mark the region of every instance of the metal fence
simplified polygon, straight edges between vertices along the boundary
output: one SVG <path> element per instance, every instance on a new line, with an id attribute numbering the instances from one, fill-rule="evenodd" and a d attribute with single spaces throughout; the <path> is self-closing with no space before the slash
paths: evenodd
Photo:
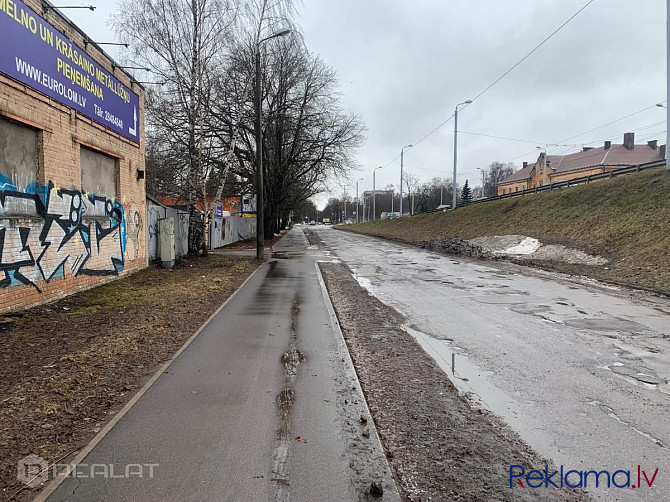
<path id="1" fill-rule="evenodd" d="M 596 174 L 574 179 L 552 182 L 548 184 L 505 194 L 473 201 L 469 204 L 483 203 L 541 192 L 571 187 L 596 181 L 606 179 L 610 179 L 651 169 L 666 167 L 666 160 L 661 160 L 654 162 L 627 167 L 610 171 L 606 173 Z M 457 207 L 464 207 L 463 203 Z"/>

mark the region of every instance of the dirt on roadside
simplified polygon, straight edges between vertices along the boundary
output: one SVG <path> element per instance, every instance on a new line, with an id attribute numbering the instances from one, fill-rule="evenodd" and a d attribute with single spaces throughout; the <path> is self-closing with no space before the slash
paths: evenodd
<path id="1" fill-rule="evenodd" d="M 578 501 L 591 500 L 587 494 L 578 490 L 510 486 L 509 465 L 522 465 L 526 470 L 552 468 L 551 463 L 534 452 L 499 418 L 485 411 L 471 407 L 436 363 L 411 336 L 400 328 L 405 320 L 400 314 L 371 295 L 356 282 L 348 268 L 341 264 L 320 263 L 321 270 L 336 311 L 338 319 L 375 423 L 404 500 L 411 501 L 515 501 L 519 500 Z"/>
<path id="2" fill-rule="evenodd" d="M 152 267 L 100 287 L 77 294 L 53 303 L 0 317 L 0 501 L 26 500 L 36 493 L 17 481 L 17 461 L 30 454 L 36 454 L 51 463 L 61 463 L 84 446 L 153 374 L 243 282 L 259 265 L 249 258 L 211 254 L 207 257 L 190 257 L 180 261 L 172 271 Z"/>

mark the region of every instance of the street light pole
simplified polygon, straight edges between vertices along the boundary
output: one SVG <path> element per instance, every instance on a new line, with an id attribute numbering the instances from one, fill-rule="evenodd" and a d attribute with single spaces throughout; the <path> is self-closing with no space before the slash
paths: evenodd
<path id="1" fill-rule="evenodd" d="M 356 223 L 359 223 L 359 182 L 363 180 L 365 178 L 361 178 L 356 181 Z"/>
<path id="2" fill-rule="evenodd" d="M 481 171 L 482 175 L 482 192 L 481 197 L 484 198 L 485 196 L 485 192 L 484 194 L 485 188 L 485 173 L 484 169 L 480 168 L 476 168 Z"/>
<path id="3" fill-rule="evenodd" d="M 400 182 L 400 204 L 399 209 L 401 218 L 403 214 L 403 176 L 404 154 L 404 149 L 411 148 L 414 144 L 410 144 L 405 146 L 401 149 L 401 159 Z"/>
<path id="4" fill-rule="evenodd" d="M 453 185 L 452 210 L 456 208 L 457 202 L 457 180 L 456 182 L 457 174 L 457 134 L 458 106 L 464 105 L 472 103 L 471 99 L 458 104 L 457 104 L 455 108 L 454 119 L 454 151 L 453 174 Z"/>
<path id="5" fill-rule="evenodd" d="M 546 148 L 545 148 L 539 146 L 535 147 L 543 152 L 543 159 L 542 180 L 542 185 L 546 184 L 546 178 L 547 158 L 547 152 Z"/>
<path id="6" fill-rule="evenodd" d="M 666 168 L 670 170 L 670 158 L 667 150 L 670 145 L 670 129 L 666 134 L 666 151 L 665 156 L 666 164 Z M 670 108 L 662 103 L 657 103 L 656 106 L 660 108 L 665 108 L 666 110 L 667 119 L 670 120 Z M 668 14 L 668 47 L 670 47 L 670 10 Z M 669 104 L 670 102 L 670 88 L 668 91 Z M 670 0 L 668 0 L 668 8 L 670 9 Z M 669 60 L 668 61 L 670 65 L 670 55 L 668 55 Z"/>
<path id="7" fill-rule="evenodd" d="M 383 168 L 380 166 L 374 169 L 373 170 L 373 202 L 372 209 L 373 213 L 372 217 L 372 221 L 376 221 L 376 170 Z"/>
<path id="8" fill-rule="evenodd" d="M 255 130 L 256 164 L 256 181 L 257 185 L 256 190 L 256 257 L 259 261 L 264 259 L 264 183 L 263 174 L 262 141 L 261 116 L 262 110 L 260 52 L 260 47 L 262 43 L 273 38 L 280 37 L 288 34 L 291 30 L 283 30 L 261 40 L 256 44 L 255 59 Z"/>

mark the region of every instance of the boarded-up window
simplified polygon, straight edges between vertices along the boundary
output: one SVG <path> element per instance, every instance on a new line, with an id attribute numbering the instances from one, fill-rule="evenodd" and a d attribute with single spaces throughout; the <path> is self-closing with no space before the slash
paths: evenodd
<path id="1" fill-rule="evenodd" d="M 82 190 L 86 192 L 110 198 L 116 198 L 116 181 L 117 159 L 82 146 L 80 152 L 80 157 L 82 184 Z"/>
<path id="2" fill-rule="evenodd" d="M 37 180 L 38 162 L 38 131 L 11 121 L 0 118 L 0 185 L 7 183 L 14 185 L 21 190 L 26 188 L 29 184 Z"/>

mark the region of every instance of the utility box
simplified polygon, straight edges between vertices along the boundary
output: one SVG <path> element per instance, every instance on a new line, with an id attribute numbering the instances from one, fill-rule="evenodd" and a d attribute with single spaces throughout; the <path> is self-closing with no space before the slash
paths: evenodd
<path id="1" fill-rule="evenodd" d="M 160 253 L 162 267 L 170 269 L 173 268 L 175 261 L 175 251 L 174 222 L 172 218 L 159 219 Z"/>

